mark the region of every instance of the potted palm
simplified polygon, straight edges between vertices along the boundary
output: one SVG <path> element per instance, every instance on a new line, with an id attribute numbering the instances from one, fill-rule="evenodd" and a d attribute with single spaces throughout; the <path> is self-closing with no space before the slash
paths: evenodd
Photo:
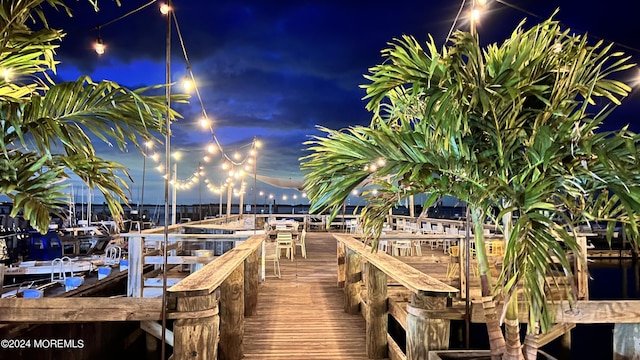
<path id="1" fill-rule="evenodd" d="M 547 276 L 554 261 L 570 279 L 573 270 L 566 249 L 575 254 L 582 252 L 576 240 L 576 226 L 595 220 L 609 223 L 609 238 L 616 223 L 622 223 L 632 239 L 638 238 L 637 215 L 640 209 L 639 173 L 637 163 L 639 137 L 625 128 L 608 133 L 596 131 L 610 112 L 631 89 L 611 75 L 629 68 L 628 59 L 600 43 L 590 44 L 585 36 L 571 34 L 551 18 L 526 30 L 522 22 L 503 43 L 480 47 L 477 35 L 461 31 L 454 34 L 450 45 L 439 49 L 431 38 L 424 47 L 410 35 L 396 40 L 383 52 L 384 62 L 372 68 L 366 77 L 367 107 L 373 114 L 370 126 L 355 126 L 344 130 L 320 129 L 327 134 L 307 141 L 309 154 L 301 159 L 312 212 L 330 210 L 334 217 L 350 192 L 364 182 L 374 185 L 376 190 L 362 193 L 367 201 L 361 213 L 365 234 L 373 234 L 374 244 L 381 231 L 385 216 L 402 198 L 421 193 L 430 194 L 423 208 L 428 208 L 441 196 L 450 195 L 466 202 L 470 210 L 479 266 L 482 296 L 492 359 L 536 359 L 537 350 L 533 341 L 520 342 L 519 307 L 526 306 L 529 316 L 527 336 L 547 332 L 554 323 L 554 304 L 545 290 L 554 287 L 566 288 L 571 303 L 577 297 L 561 278 Z M 499 227 L 504 237 L 505 249 L 502 270 L 497 278 L 492 278 L 484 245 L 483 224 L 488 220 Z M 504 311 L 496 311 L 495 304 L 499 299 Z"/>
<path id="2" fill-rule="evenodd" d="M 0 67 L 5 75 L 0 81 L 0 133 L 0 193 L 8 196 L 13 202 L 11 217 L 23 212 L 32 227 L 46 233 L 51 213 L 58 214 L 68 201 L 63 180 L 75 174 L 92 189 L 96 188 L 101 191 L 112 215 L 118 220 L 123 213 L 122 203 L 127 204 L 128 180 L 129 176 L 124 166 L 97 155 L 92 141 L 103 141 L 123 151 L 131 147 L 141 150 L 141 143 L 150 140 L 161 142 L 159 137 L 166 135 L 165 116 L 176 118 L 177 112 L 167 110 L 165 96 L 151 95 L 157 87 L 131 90 L 111 81 L 94 82 L 84 75 L 74 82 L 54 83 L 50 76 L 56 69 L 55 50 L 65 34 L 60 30 L 50 28 L 41 6 L 46 4 L 71 15 L 63 0 L 46 0 L 26 1 L 0 0 L 0 25 L 4 31 L 0 43 Z M 185 96 L 173 96 L 173 101 L 185 102 Z M 89 0 L 93 5 L 97 8 L 97 0 Z"/>

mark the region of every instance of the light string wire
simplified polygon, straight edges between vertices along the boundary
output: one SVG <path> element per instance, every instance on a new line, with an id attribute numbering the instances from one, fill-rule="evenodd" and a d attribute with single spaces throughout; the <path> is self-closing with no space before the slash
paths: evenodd
<path id="1" fill-rule="evenodd" d="M 600 40 L 608 42 L 614 45 L 640 54 L 640 48 L 633 47 L 620 42 L 611 40 L 590 32 L 585 32 L 579 29 L 580 32 L 584 32 L 587 36 L 597 40 Z M 492 0 L 502 5 L 513 9 L 529 16 L 542 20 L 546 19 L 545 17 L 540 15 L 521 7 L 511 3 L 504 0 Z M 466 0 L 462 0 L 461 5 L 454 19 L 451 27 L 445 39 L 445 43 L 448 42 L 452 35 L 454 30 L 456 29 L 456 25 L 464 8 L 465 8 Z M 564 22 L 559 21 L 559 23 L 568 28 L 575 28 Z M 491 1 L 487 0 L 485 6 Z"/>
<path id="2" fill-rule="evenodd" d="M 224 159 L 232 168 L 242 166 L 255 154 L 250 154 L 256 151 L 258 142 L 255 136 L 251 143 L 240 147 L 241 148 L 251 146 L 251 152 L 245 156 L 241 161 L 236 161 L 226 153 L 214 130 L 205 108 L 203 100 L 195 79 L 180 27 L 176 15 L 174 8 L 170 12 L 178 38 L 182 52 L 183 57 L 186 63 L 189 77 L 193 85 L 194 90 L 200 106 L 203 117 L 208 123 L 208 128 L 218 150 Z M 128 17 L 144 9 L 159 1 L 157 0 L 152 0 L 138 7 L 99 25 L 94 26 L 91 30 L 95 30 L 99 32 L 103 28 Z M 193 183 L 195 178 L 203 177 L 200 163 L 196 170 L 192 175 L 185 179 L 173 179 L 173 186 L 178 186 L 179 189 L 184 188 L 190 188 L 186 184 Z M 153 155 L 152 159 L 158 164 L 160 164 L 160 159 Z M 214 183 L 205 177 L 205 182 L 210 184 Z M 145 151 L 142 156 L 147 156 Z"/>
<path id="3" fill-rule="evenodd" d="M 225 151 L 216 135 L 210 120 L 208 116 L 194 75 L 180 28 L 175 11 L 172 15 L 174 21 L 175 27 L 181 47 L 184 59 L 187 66 L 187 71 L 194 88 L 195 93 L 201 107 L 201 111 L 204 118 L 208 123 L 208 126 L 212 137 L 222 156 L 229 162 L 237 166 L 243 164 L 244 160 L 241 162 L 234 161 Z M 256 143 L 255 137 L 252 144 Z"/>

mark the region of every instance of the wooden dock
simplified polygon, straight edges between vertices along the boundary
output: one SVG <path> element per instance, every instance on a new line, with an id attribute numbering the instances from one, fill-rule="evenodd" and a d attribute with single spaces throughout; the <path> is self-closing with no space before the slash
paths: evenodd
<path id="1" fill-rule="evenodd" d="M 336 242 L 331 233 L 308 233 L 307 238 L 307 260 L 298 255 L 293 262 L 284 257 L 280 259 L 282 279 L 273 276 L 272 264 L 267 263 L 267 280 L 260 284 L 257 315 L 245 318 L 245 333 L 243 343 L 245 359 L 324 359 L 348 359 L 352 360 L 367 359 L 365 352 L 365 321 L 359 314 L 351 315 L 344 312 L 343 290 L 337 287 L 336 256 Z"/>

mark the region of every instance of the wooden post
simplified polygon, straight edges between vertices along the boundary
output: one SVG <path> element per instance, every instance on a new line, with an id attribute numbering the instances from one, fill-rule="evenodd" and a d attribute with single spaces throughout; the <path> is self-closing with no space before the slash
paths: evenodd
<path id="1" fill-rule="evenodd" d="M 2 264 L 0 264 L 0 289 L 4 288 L 3 287 L 4 275 L 4 265 Z"/>
<path id="2" fill-rule="evenodd" d="M 218 312 L 218 301 L 217 292 L 200 296 L 194 296 L 178 297 L 176 306 L 177 316 L 181 312 L 202 312 L 196 317 L 192 314 L 185 314 L 186 318 L 179 318 L 175 321 L 173 330 L 174 334 L 174 339 L 173 360 L 212 359 L 216 359 L 220 320 Z"/>
<path id="3" fill-rule="evenodd" d="M 266 277 L 266 241 L 268 241 L 268 237 L 269 235 L 267 234 L 264 241 L 262 242 L 261 249 L 261 261 L 260 259 L 261 265 L 260 263 L 261 269 L 260 280 L 261 282 L 265 281 Z"/>
<path id="4" fill-rule="evenodd" d="M 243 278 L 244 272 L 244 263 L 236 268 L 222 284 L 220 288 L 221 297 L 220 300 L 220 331 L 219 360 L 240 360 L 243 356 L 243 351 L 242 344 L 244 333 L 244 282 Z"/>
<path id="5" fill-rule="evenodd" d="M 128 240 L 128 256 L 129 260 L 128 275 L 128 286 L 127 297 L 142 297 L 143 291 L 142 292 L 143 284 L 143 268 L 144 264 L 143 253 L 143 245 L 144 241 L 142 236 L 131 236 Z"/>
<path id="6" fill-rule="evenodd" d="M 450 332 L 450 320 L 440 319 L 431 319 L 429 316 L 429 310 L 441 310 L 445 308 L 447 298 L 443 296 L 430 296 L 421 292 L 419 293 L 413 293 L 411 301 L 407 306 L 407 319 L 406 338 L 407 360 L 424 360 L 428 359 L 428 352 L 434 350 L 439 350 L 448 349 Z"/>
<path id="7" fill-rule="evenodd" d="M 256 314 L 258 299 L 258 278 L 259 266 L 258 253 L 257 250 L 252 252 L 250 256 L 244 261 L 244 316 L 251 316 Z"/>
<path id="8" fill-rule="evenodd" d="M 559 358 L 562 360 L 570 360 L 571 358 L 571 331 L 569 328 L 560 338 L 560 351 Z"/>
<path id="9" fill-rule="evenodd" d="M 467 258 L 467 248 L 469 244 L 467 242 L 467 237 L 458 240 L 459 259 L 459 269 L 460 299 L 467 299 L 467 291 L 466 291 L 468 279 L 467 276 L 467 262 L 471 260 Z M 470 274 L 471 276 L 471 264 L 469 264 Z"/>
<path id="10" fill-rule="evenodd" d="M 410 195 L 409 200 L 409 215 L 411 218 L 415 218 L 415 210 L 414 195 Z M 420 224 L 418 224 L 418 229 L 420 226 Z"/>
<path id="11" fill-rule="evenodd" d="M 337 288 L 345 288 L 346 269 L 345 265 L 346 259 L 346 255 L 345 246 L 343 242 L 338 242 L 337 245 Z"/>
<path id="12" fill-rule="evenodd" d="M 613 340 L 613 360 L 627 360 L 638 359 L 640 354 L 640 342 L 636 341 L 640 338 L 640 324 L 636 323 L 617 323 L 614 325 Z"/>
<path id="13" fill-rule="evenodd" d="M 366 314 L 366 352 L 369 359 L 383 359 L 388 357 L 388 344 L 387 339 L 388 319 L 387 296 L 387 275 L 382 271 L 372 264 L 368 264 L 367 284 L 368 310 Z"/>
<path id="14" fill-rule="evenodd" d="M 361 274 L 361 266 L 360 257 L 352 249 L 346 248 L 346 260 L 345 267 L 346 271 L 344 293 L 344 311 L 350 314 L 359 314 L 359 307 L 360 303 L 359 298 Z"/>
<path id="15" fill-rule="evenodd" d="M 580 256 L 576 258 L 575 263 L 575 275 L 577 278 L 577 282 L 578 300 L 588 300 L 589 298 L 588 278 L 587 263 L 587 240 L 586 236 L 578 236 L 577 239 L 578 245 L 580 249 Z"/>

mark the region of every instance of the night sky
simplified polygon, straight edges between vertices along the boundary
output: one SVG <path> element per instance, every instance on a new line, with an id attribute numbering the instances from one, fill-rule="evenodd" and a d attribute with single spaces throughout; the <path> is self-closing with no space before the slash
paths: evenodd
<path id="1" fill-rule="evenodd" d="M 200 91 L 206 112 L 213 123 L 214 132 L 227 154 L 245 150 L 255 136 L 263 143 L 258 156 L 257 174 L 301 180 L 298 158 L 304 155 L 302 143 L 311 135 L 317 135 L 316 125 L 337 129 L 357 124 L 367 125 L 371 116 L 364 108 L 362 84 L 369 68 L 381 62 L 380 51 L 394 38 L 409 33 L 424 42 L 430 34 L 439 45 L 443 44 L 461 5 L 459 1 L 346 1 L 342 0 L 294 1 L 215 1 L 175 0 L 174 8 L 189 60 Z M 56 81 L 73 80 L 84 73 L 95 80 L 109 79 L 131 88 L 165 83 L 166 17 L 159 12 L 159 2 L 114 22 L 119 17 L 147 3 L 139 0 L 123 0 L 120 8 L 111 0 L 101 0 L 101 11 L 96 14 L 86 0 L 69 1 L 74 14 L 73 19 L 47 10 L 52 25 L 64 29 L 68 33 L 58 52 L 59 65 Z M 515 0 L 507 2 L 493 2 L 477 27 L 483 43 L 502 42 L 524 17 L 530 25 L 550 16 L 556 8 L 560 9 L 556 18 L 572 30 L 620 44 L 617 48 L 633 56 L 635 63 L 639 57 L 640 39 L 637 35 L 637 13 L 631 1 L 564 1 Z M 185 117 L 173 125 L 172 149 L 184 154 L 178 162 L 178 179 L 186 179 L 195 171 L 213 134 L 199 126 L 202 110 L 193 91 L 191 105 L 176 108 Z M 102 156 L 122 162 L 128 167 L 134 181 L 131 185 L 131 200 L 134 205 L 139 201 L 144 157 L 134 148 L 124 155 L 100 143 L 95 143 Z M 145 204 L 164 203 L 164 181 L 153 160 L 148 159 L 145 183 Z M 614 128 L 630 122 L 632 130 L 639 131 L 635 118 L 640 110 L 640 98 L 635 91 L 611 116 L 608 126 Z M 186 75 L 188 67 L 173 23 L 171 77 L 176 82 Z M 274 188 L 258 181 L 256 191 L 273 195 L 284 203 L 307 203 L 299 191 Z M 206 177 L 215 185 L 226 179 L 219 155 L 205 166 Z M 193 204 L 199 202 L 200 193 L 197 185 L 191 189 L 178 191 L 178 203 Z M 106 46 L 106 53 L 98 57 L 92 47 L 99 34 Z M 254 182 L 252 175 L 248 179 L 246 202 L 253 203 Z M 218 195 L 208 192 L 203 185 L 202 198 L 205 203 L 218 201 Z M 457 29 L 468 29 L 465 9 L 456 25 Z M 629 81 L 638 74 L 638 69 L 628 71 Z M 156 150 L 164 155 L 164 145 L 156 145 Z M 183 91 L 176 85 L 174 92 Z M 258 203 L 265 201 L 259 195 Z"/>

